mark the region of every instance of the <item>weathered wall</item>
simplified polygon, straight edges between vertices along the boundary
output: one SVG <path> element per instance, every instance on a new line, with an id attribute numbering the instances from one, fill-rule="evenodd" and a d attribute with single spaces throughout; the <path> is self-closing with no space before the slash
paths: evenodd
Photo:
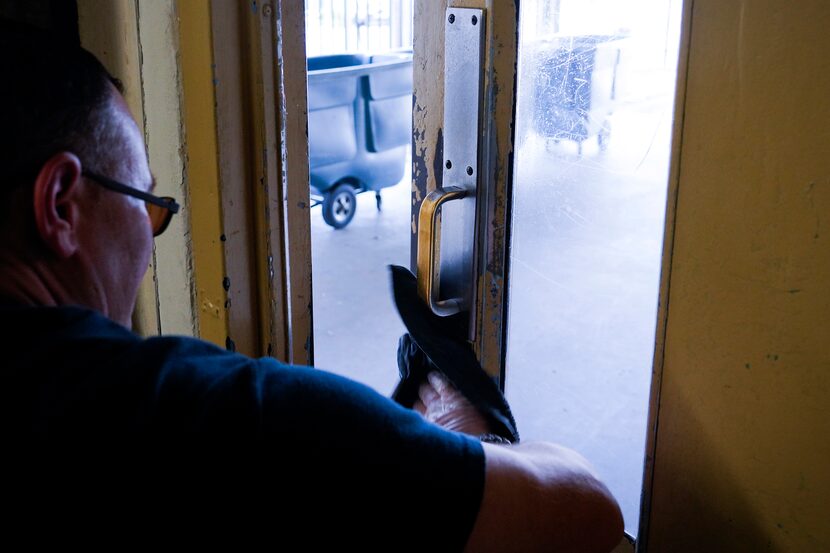
<path id="1" fill-rule="evenodd" d="M 192 216 L 191 220 L 196 308 L 201 338 L 224 346 L 228 337 L 227 318 L 227 293 L 223 286 L 225 271 L 221 199 L 219 179 L 213 42 L 210 18 L 210 3 L 194 0 L 178 0 L 177 5 L 179 20 L 179 48 L 183 102 L 182 113 L 186 129 L 185 158 L 185 170 L 188 180 L 194 183 L 189 198 Z"/>
<path id="2" fill-rule="evenodd" d="M 478 0 L 458 0 L 449 3 L 454 7 L 479 8 L 485 11 L 485 43 L 483 55 L 483 95 L 480 120 L 481 132 L 480 153 L 477 189 L 477 219 L 475 288 L 472 296 L 476 298 L 474 342 L 473 347 L 484 369 L 494 377 L 502 373 L 504 358 L 506 276 L 507 262 L 505 255 L 508 240 L 507 223 L 512 186 L 513 136 L 513 120 L 515 100 L 518 3 L 514 1 Z M 415 270 L 417 247 L 417 215 L 422 201 L 429 192 L 443 186 L 444 141 L 443 130 L 444 108 L 444 76 L 445 56 L 453 54 L 444 51 L 444 28 L 448 1 L 416 0 L 414 13 L 413 98 L 412 232 L 411 267 Z"/>
<path id="3" fill-rule="evenodd" d="M 830 551 L 830 279 L 830 248 L 827 217 L 830 212 L 830 104 L 830 61 L 824 40 L 830 25 L 830 4 L 823 0 L 803 0 L 790 4 L 769 0 L 693 0 L 687 82 L 663 372 L 660 393 L 648 551 L 675 553 L 689 551 Z"/>
<path id="4" fill-rule="evenodd" d="M 192 283 L 189 195 L 184 167 L 184 133 L 181 109 L 181 88 L 178 55 L 178 25 L 175 0 L 156 0 L 138 3 L 138 22 L 146 139 L 151 167 L 157 182 L 156 195 L 173 196 L 183 206 L 163 235 L 155 240 L 155 257 L 160 331 L 165 334 L 198 335 L 198 319 L 194 313 L 195 292 Z"/>
<path id="5" fill-rule="evenodd" d="M 187 185 L 183 170 L 184 158 L 179 76 L 177 21 L 173 0 L 157 0 L 153 2 L 137 2 L 133 0 L 78 0 L 78 22 L 82 45 L 98 56 L 113 75 L 121 80 L 125 89 L 125 98 L 145 137 L 151 169 L 157 181 L 156 194 L 174 196 L 182 206 L 182 210 L 175 216 L 165 234 L 156 240 L 152 263 L 140 289 L 133 323 L 136 331 L 145 335 L 162 333 L 173 334 L 198 335 L 198 322 L 194 314 Z"/>

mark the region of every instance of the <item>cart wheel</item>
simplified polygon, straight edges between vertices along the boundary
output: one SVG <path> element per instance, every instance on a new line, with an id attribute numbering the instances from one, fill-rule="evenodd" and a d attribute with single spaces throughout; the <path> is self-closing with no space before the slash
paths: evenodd
<path id="1" fill-rule="evenodd" d="M 598 144 L 601 152 L 607 151 L 608 146 L 608 142 L 610 138 L 611 127 L 610 123 L 607 119 L 603 124 L 598 135 Z"/>
<path id="2" fill-rule="evenodd" d="M 332 191 L 326 193 L 322 205 L 322 212 L 324 220 L 326 223 L 336 229 L 342 228 L 349 224 L 354 216 L 356 209 L 356 198 L 352 186 L 348 184 L 344 183 L 336 186 Z"/>

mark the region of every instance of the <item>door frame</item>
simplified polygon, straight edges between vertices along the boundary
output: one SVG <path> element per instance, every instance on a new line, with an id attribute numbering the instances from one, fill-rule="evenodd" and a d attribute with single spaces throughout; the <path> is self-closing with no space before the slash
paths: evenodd
<path id="1" fill-rule="evenodd" d="M 507 279 L 510 240 L 508 219 L 512 196 L 513 123 L 515 113 L 516 67 L 518 36 L 518 0 L 453 1 L 453 7 L 485 9 L 485 34 L 483 82 L 483 100 L 479 124 L 481 130 L 478 166 L 476 173 L 481 176 L 477 185 L 476 252 L 474 257 L 473 296 L 476 300 L 472 317 L 475 322 L 473 349 L 486 372 L 503 383 L 506 345 Z M 415 272 L 418 234 L 418 214 L 422 201 L 431 191 L 442 187 L 443 170 L 444 64 L 444 21 L 449 1 L 416 0 L 413 42 L 413 133 L 411 269 Z"/>
<path id="2" fill-rule="evenodd" d="M 178 0 L 187 155 L 201 163 L 188 168 L 188 172 L 207 177 L 189 190 L 192 204 L 204 205 L 209 215 L 193 226 L 195 285 L 203 338 L 252 356 L 272 356 L 287 363 L 313 365 L 310 237 L 304 4 L 285 0 L 251 4 L 226 1 L 206 3 Z"/>
<path id="3" fill-rule="evenodd" d="M 478 173 L 485 179 L 478 184 L 479 202 L 475 241 L 477 250 L 474 282 L 476 331 L 473 346 L 480 363 L 491 376 L 498 377 L 503 389 L 505 382 L 510 259 L 512 189 L 514 152 L 519 31 L 519 0 L 502 1 L 492 0 L 415 0 L 414 57 L 412 226 L 411 267 L 416 270 L 418 213 L 421 203 L 428 193 L 442 186 L 444 58 L 444 20 L 447 6 L 484 9 L 486 14 L 483 103 L 479 142 L 481 146 Z M 677 196 L 691 16 L 694 0 L 682 0 L 683 4 L 668 185 L 654 354 L 647 426 L 647 441 L 644 453 L 644 473 L 638 541 L 626 535 L 614 552 L 645 551 L 651 500 L 656 438 L 668 310 L 667 302 L 674 238 L 674 226 Z"/>

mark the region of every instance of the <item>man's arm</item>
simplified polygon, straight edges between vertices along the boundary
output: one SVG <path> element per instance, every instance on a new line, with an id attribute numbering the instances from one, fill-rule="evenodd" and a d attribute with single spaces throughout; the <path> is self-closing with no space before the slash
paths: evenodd
<path id="1" fill-rule="evenodd" d="M 498 445 L 483 443 L 485 455 L 485 482 L 482 502 L 465 550 L 473 552 L 500 551 L 522 552 L 526 551 L 606 553 L 612 550 L 622 538 L 623 522 L 618 504 L 604 484 L 594 474 L 586 460 L 572 450 L 549 443 L 526 443 L 514 445 Z M 489 432 L 486 419 L 439 373 L 430 373 L 419 389 L 419 399 L 413 407 L 428 420 L 450 430 L 479 435 Z"/>
<path id="2" fill-rule="evenodd" d="M 597 479 L 583 458 L 571 450 L 550 443 L 530 443 L 511 446 L 503 446 L 484 443 L 486 466 L 484 494 L 478 515 L 466 548 L 470 552 L 499 551 L 531 551 L 597 553 L 610 551 L 621 541 L 623 530 L 623 520 L 617 503 L 606 487 Z"/>

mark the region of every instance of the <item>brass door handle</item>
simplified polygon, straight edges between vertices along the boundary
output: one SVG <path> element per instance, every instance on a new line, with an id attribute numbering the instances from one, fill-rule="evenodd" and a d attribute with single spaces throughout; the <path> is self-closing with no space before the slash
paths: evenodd
<path id="1" fill-rule="evenodd" d="M 453 185 L 442 189 L 437 189 L 429 193 L 422 203 L 419 212 L 417 263 L 417 280 L 419 295 L 429 306 L 436 315 L 445 316 L 457 313 L 461 310 L 463 302 L 462 298 L 455 298 L 443 300 L 438 300 L 438 287 L 435 283 L 438 267 L 438 257 L 436 237 L 440 237 L 437 232 L 437 216 L 441 205 L 449 201 L 465 198 L 467 190 Z"/>

